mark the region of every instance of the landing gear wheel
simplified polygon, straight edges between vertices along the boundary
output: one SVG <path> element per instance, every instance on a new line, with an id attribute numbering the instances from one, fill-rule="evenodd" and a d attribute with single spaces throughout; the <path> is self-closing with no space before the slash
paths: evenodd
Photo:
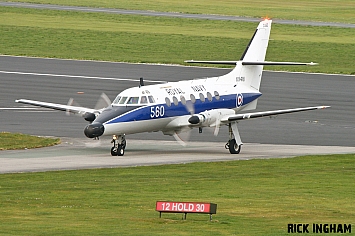
<path id="1" fill-rule="evenodd" d="M 111 155 L 113 156 L 117 156 L 118 154 L 117 149 L 114 148 L 116 147 L 112 147 L 111 150 Z"/>
<path id="2" fill-rule="evenodd" d="M 118 137 L 114 135 L 113 140 L 110 142 L 113 143 L 113 147 L 111 149 L 111 155 L 114 156 L 123 156 L 125 151 L 126 145 L 126 141 L 124 136 L 119 136 L 119 138 L 116 138 Z"/>
<path id="3" fill-rule="evenodd" d="M 121 146 L 123 147 L 124 150 L 126 147 L 126 141 L 124 137 L 122 140 Z"/>
<path id="4" fill-rule="evenodd" d="M 123 156 L 124 154 L 124 152 L 125 150 L 123 145 L 119 145 L 118 148 L 117 156 L 118 155 L 119 156 Z"/>
<path id="5" fill-rule="evenodd" d="M 230 139 L 232 140 L 229 140 L 225 147 L 227 148 L 228 147 L 230 153 L 233 154 L 239 154 L 241 149 L 241 145 L 239 145 L 237 144 L 235 139 Z"/>

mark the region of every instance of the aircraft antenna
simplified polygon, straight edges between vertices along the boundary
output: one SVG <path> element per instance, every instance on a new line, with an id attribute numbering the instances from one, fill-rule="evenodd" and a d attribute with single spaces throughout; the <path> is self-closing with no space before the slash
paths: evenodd
<path id="1" fill-rule="evenodd" d="M 140 83 L 139 87 L 145 86 L 144 85 L 143 77 L 140 78 Z"/>

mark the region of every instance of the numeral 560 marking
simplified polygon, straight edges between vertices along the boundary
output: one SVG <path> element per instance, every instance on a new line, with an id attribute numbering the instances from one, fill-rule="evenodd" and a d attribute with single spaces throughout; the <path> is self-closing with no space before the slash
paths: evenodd
<path id="1" fill-rule="evenodd" d="M 154 106 L 156 107 L 151 107 L 150 116 L 152 118 L 154 118 L 163 117 L 165 113 L 164 106 Z"/>

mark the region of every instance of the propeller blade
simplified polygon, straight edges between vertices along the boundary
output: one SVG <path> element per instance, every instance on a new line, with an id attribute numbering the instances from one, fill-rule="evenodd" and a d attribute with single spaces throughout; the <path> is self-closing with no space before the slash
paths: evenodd
<path id="1" fill-rule="evenodd" d="M 98 110 L 108 107 L 110 104 L 111 106 L 111 101 L 105 93 L 102 93 L 96 104 L 94 109 L 97 110 Z"/>
<path id="2" fill-rule="evenodd" d="M 67 104 L 69 106 L 76 106 L 80 107 L 80 104 L 76 102 L 73 98 L 70 98 Z M 68 109 L 66 111 L 66 115 L 69 116 L 70 116 L 71 111 Z"/>
<path id="3" fill-rule="evenodd" d="M 188 130 L 183 130 L 178 133 L 176 132 L 174 132 L 173 136 L 178 143 L 182 146 L 184 146 L 184 147 L 188 145 L 187 143 L 190 137 L 191 131 L 190 127 Z"/>
<path id="4" fill-rule="evenodd" d="M 72 98 L 70 98 L 67 104 L 68 106 L 72 106 L 72 105 L 74 101 L 74 99 Z M 69 116 L 70 116 L 70 110 L 67 109 L 66 111 L 66 115 Z"/>
<path id="5" fill-rule="evenodd" d="M 195 113 L 195 109 L 193 103 L 189 100 L 188 102 L 187 100 L 185 106 L 187 110 L 190 114 L 190 115 L 194 115 Z"/>
<path id="6" fill-rule="evenodd" d="M 222 116 L 218 116 L 217 120 L 216 121 L 216 125 L 214 131 L 214 136 L 218 136 L 219 131 L 221 122 L 221 118 L 220 117 Z"/>

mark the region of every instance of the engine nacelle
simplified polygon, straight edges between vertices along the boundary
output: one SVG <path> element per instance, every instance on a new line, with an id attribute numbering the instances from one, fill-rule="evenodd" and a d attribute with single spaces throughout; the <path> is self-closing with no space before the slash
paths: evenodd
<path id="1" fill-rule="evenodd" d="M 87 121 L 92 122 L 96 119 L 96 115 L 94 113 L 86 112 L 83 116 L 83 118 Z"/>
<path id="2" fill-rule="evenodd" d="M 234 115 L 235 113 L 235 111 L 231 109 L 213 109 L 215 110 L 210 110 L 191 116 L 188 121 L 191 124 L 195 125 L 210 126 L 216 123 L 216 121 L 221 119 L 223 117 L 229 115 Z"/>

